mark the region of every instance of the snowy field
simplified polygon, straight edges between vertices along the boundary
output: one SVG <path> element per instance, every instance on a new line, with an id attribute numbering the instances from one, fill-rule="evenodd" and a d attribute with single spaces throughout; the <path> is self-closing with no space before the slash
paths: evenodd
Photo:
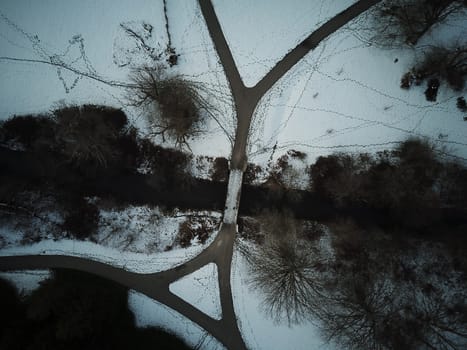
<path id="1" fill-rule="evenodd" d="M 408 91 L 399 89 L 400 76 L 412 66 L 412 50 L 384 50 L 371 45 L 360 31 L 367 23 L 364 15 L 329 38 L 284 76 L 262 100 L 254 116 L 250 138 L 249 160 L 266 167 L 270 159 L 276 159 L 291 149 L 306 152 L 308 165 L 319 156 L 337 151 L 372 152 L 392 147 L 409 136 L 424 137 L 438 145 L 450 156 L 467 158 L 467 124 L 455 106 L 457 95 L 441 87 L 436 103 L 426 101 L 421 88 Z M 162 1 L 134 0 L 66 1 L 2 0 L 0 7 L 0 121 L 16 114 L 41 113 L 64 104 L 96 103 L 122 108 L 143 135 L 149 131 L 145 113 L 130 106 L 127 100 L 129 76 L 133 68 L 151 61 L 122 29 L 121 24 L 148 35 L 148 42 L 163 53 L 167 43 Z M 240 73 L 247 86 L 253 86 L 292 48 L 321 24 L 354 2 L 349 0 L 296 0 L 292 1 L 212 0 Z M 189 144 L 195 155 L 229 158 L 235 127 L 235 116 L 226 80 L 196 0 L 167 1 L 172 44 L 180 55 L 178 65 L 170 69 L 169 74 L 179 74 L 200 85 L 203 94 L 215 108 L 205 133 Z M 0 255 L 25 254 L 63 254 L 86 257 L 138 272 L 156 272 L 172 267 L 190 259 L 204 249 L 214 236 L 204 244 L 195 244 L 189 248 L 164 251 L 173 241 L 179 222 L 163 218 L 156 226 L 166 232 L 152 252 L 148 251 L 152 229 L 134 219 L 140 212 L 106 213 L 102 220 L 120 222 L 123 232 L 138 230 L 148 232 L 122 253 L 126 237 L 125 232 L 106 241 L 109 232 L 102 228 L 98 242 L 48 239 L 32 245 L 7 244 L 0 251 Z M 245 263 L 237 253 L 233 262 L 232 288 L 239 324 L 248 345 L 253 349 L 326 349 L 333 346 L 323 343 L 314 326 L 307 324 L 291 328 L 275 324 L 260 311 L 260 294 L 247 287 Z M 223 349 L 219 343 L 200 328 L 170 309 L 138 293 L 130 292 L 129 301 L 139 326 L 156 325 L 176 333 L 191 345 L 200 349 Z M 214 317 L 219 317 L 215 266 L 210 265 L 170 286 L 173 292 Z M 26 292 L 32 289 L 47 273 L 2 273 Z M 456 30 L 460 38 L 467 35 L 467 27 L 458 24 Z M 290 347 L 289 339 L 297 339 L 295 348 Z M 303 187 L 303 179 L 297 187 Z"/>

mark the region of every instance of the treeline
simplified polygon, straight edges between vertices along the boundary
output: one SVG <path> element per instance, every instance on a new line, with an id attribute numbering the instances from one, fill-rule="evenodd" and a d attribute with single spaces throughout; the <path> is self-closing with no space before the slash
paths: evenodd
<path id="1" fill-rule="evenodd" d="M 387 221 L 399 226 L 414 229 L 423 229 L 443 219 L 443 211 L 464 211 L 467 207 L 467 169 L 458 162 L 442 160 L 439 156 L 437 149 L 425 141 L 418 139 L 409 139 L 391 151 L 385 151 L 374 156 L 367 154 L 336 154 L 325 157 L 319 157 L 317 161 L 311 168 L 311 188 L 317 194 L 332 201 L 336 208 L 366 208 L 371 209 L 387 217 Z"/>
<path id="2" fill-rule="evenodd" d="M 136 328 L 133 314 L 128 308 L 128 290 L 120 285 L 86 273 L 67 270 L 54 270 L 52 278 L 42 283 L 40 287 L 27 296 L 20 296 L 15 288 L 6 281 L 0 280 L 0 348 L 4 350 L 46 349 L 89 350 L 148 349 L 190 349 L 187 345 L 175 336 L 156 328 Z"/>
<path id="3" fill-rule="evenodd" d="M 123 187 L 131 187 L 131 177 L 138 174 L 138 169 L 143 167 L 148 174 L 146 187 L 164 192 L 189 186 L 191 177 L 185 172 L 189 159 L 187 154 L 177 150 L 162 148 L 137 135 L 136 129 L 129 125 L 127 117 L 121 110 L 108 107 L 92 105 L 66 106 L 41 115 L 15 116 L 0 124 L 0 132 L 1 172 L 0 201 L 8 211 L 8 215 L 15 214 L 36 213 L 42 202 L 53 202 L 54 210 L 62 214 L 64 220 L 60 224 L 60 229 L 77 238 L 91 237 L 96 231 L 99 218 L 99 209 L 86 198 L 95 195 L 102 195 L 111 199 L 115 196 L 104 184 Z M 121 183 L 122 179 L 128 179 L 128 183 Z"/>

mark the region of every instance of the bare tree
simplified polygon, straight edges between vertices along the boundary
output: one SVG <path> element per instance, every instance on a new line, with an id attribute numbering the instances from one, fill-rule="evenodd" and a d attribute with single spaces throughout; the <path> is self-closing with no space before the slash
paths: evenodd
<path id="1" fill-rule="evenodd" d="M 318 307 L 314 311 L 322 323 L 322 328 L 328 341 L 336 341 L 348 349 L 384 349 L 380 341 L 381 335 L 384 331 L 386 322 L 390 322 L 390 316 L 395 313 L 392 304 L 386 301 L 391 298 L 394 291 L 391 285 L 382 279 L 376 281 L 366 276 L 351 274 L 346 276 L 340 275 L 340 280 L 334 292 L 320 300 Z"/>
<path id="2" fill-rule="evenodd" d="M 377 34 L 373 39 L 384 46 L 399 46 L 405 44 L 412 45 L 416 45 L 421 38 L 434 26 L 453 14 L 465 11 L 466 5 L 465 1 L 459 0 L 390 0 L 382 3 L 375 11 L 375 21 Z"/>
<path id="3" fill-rule="evenodd" d="M 263 296 L 262 308 L 275 322 L 280 323 L 285 321 L 288 325 L 297 324 L 309 318 L 313 308 L 321 289 L 317 275 L 321 266 L 319 253 L 317 247 L 311 242 L 300 237 L 298 231 L 298 222 L 288 213 L 268 212 L 260 217 L 261 229 L 266 235 L 263 245 L 244 250 L 246 258 L 249 263 L 251 275 L 250 280 L 251 285 L 262 292 Z"/>
<path id="4" fill-rule="evenodd" d="M 335 261 L 331 265 L 332 273 L 318 276 L 324 279 L 322 284 L 328 287 L 319 295 L 312 314 L 319 319 L 322 330 L 328 340 L 337 342 L 347 349 L 463 349 L 467 344 L 467 322 L 465 301 L 464 282 L 455 281 L 455 287 L 448 291 L 445 286 L 441 287 L 439 281 L 448 282 L 454 268 L 451 260 L 440 258 L 426 244 L 411 251 L 407 243 L 401 249 L 400 242 L 394 245 L 394 238 L 382 235 L 373 230 L 359 232 L 362 236 L 350 250 L 352 254 L 343 254 L 338 251 L 343 249 L 346 242 L 352 243 L 355 239 L 355 232 L 347 237 L 340 237 L 348 230 L 355 230 L 355 226 L 347 224 L 340 227 L 334 234 L 342 248 L 336 247 Z M 417 249 L 423 250 L 423 256 L 429 256 L 428 261 L 416 254 Z M 441 257 L 445 256 L 446 251 L 441 250 Z"/>
<path id="5" fill-rule="evenodd" d="M 177 145 L 187 144 L 188 139 L 202 132 L 202 126 L 205 121 L 204 115 L 201 111 L 208 109 L 206 100 L 202 98 L 194 84 L 179 77 L 167 77 L 162 66 L 154 67 L 145 66 L 134 71 L 131 77 L 134 86 L 130 91 L 129 99 L 132 104 L 139 107 L 144 107 L 148 108 L 149 116 L 151 122 L 155 128 L 155 134 L 160 136 L 165 140 L 167 136 L 175 140 Z"/>

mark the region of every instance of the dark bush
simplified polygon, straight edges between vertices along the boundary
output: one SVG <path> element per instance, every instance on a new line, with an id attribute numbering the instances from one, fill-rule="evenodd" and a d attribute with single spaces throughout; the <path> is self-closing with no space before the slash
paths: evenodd
<path id="1" fill-rule="evenodd" d="M 177 145 L 186 144 L 188 139 L 199 133 L 204 122 L 200 109 L 202 100 L 198 94 L 194 84 L 179 77 L 167 78 L 159 66 L 155 68 L 146 66 L 134 71 L 131 77 L 135 87 L 131 92 L 130 99 L 135 106 L 145 106 L 150 108 L 150 120 L 155 128 L 157 135 L 161 135 L 164 141 L 166 136 L 174 139 Z"/>
<path id="2" fill-rule="evenodd" d="M 428 101 L 435 102 L 437 98 L 439 88 L 440 84 L 439 80 L 435 78 L 431 79 L 430 79 L 427 84 L 427 88 L 424 93 L 427 100 Z"/>
<path id="3" fill-rule="evenodd" d="M 183 248 L 191 246 L 191 241 L 196 238 L 197 238 L 200 243 L 204 244 L 215 226 L 215 222 L 211 218 L 203 217 L 190 217 L 180 224 L 179 228 L 179 232 L 176 239 L 178 244 Z"/>
<path id="4" fill-rule="evenodd" d="M 265 239 L 264 233 L 261 232 L 261 226 L 259 221 L 255 219 L 247 217 L 239 217 L 238 222 L 238 231 L 241 237 L 254 242 L 258 244 L 263 244 Z"/>
<path id="5" fill-rule="evenodd" d="M 428 226 L 436 217 L 432 209 L 440 208 L 441 200 L 439 192 L 434 185 L 439 182 L 442 166 L 436 155 L 434 148 L 427 142 L 417 139 L 408 139 L 390 154 L 382 154 L 373 159 L 367 155 L 354 156 L 341 154 L 318 158 L 317 162 L 311 167 L 312 188 L 316 193 L 332 200 L 336 206 L 346 208 L 365 207 L 385 211 L 394 222 L 413 227 Z"/>
<path id="6" fill-rule="evenodd" d="M 401 79 L 401 87 L 406 89 L 410 88 L 413 84 L 420 85 L 423 81 L 427 81 L 427 88 L 425 94 L 427 101 L 436 101 L 438 90 L 442 81 L 447 82 L 449 87 L 456 91 L 462 91 L 465 85 L 465 80 L 467 76 L 467 48 L 465 47 L 446 48 L 448 47 L 434 47 L 424 53 L 423 57 L 409 72 L 405 73 Z"/>
<path id="7" fill-rule="evenodd" d="M 97 231 L 100 216 L 98 207 L 82 198 L 75 198 L 71 204 L 63 224 L 63 228 L 74 237 L 80 239 L 84 239 L 89 238 L 94 235 Z"/>
<path id="8" fill-rule="evenodd" d="M 294 150 L 289 150 L 287 153 L 290 157 L 301 160 L 305 160 L 307 156 L 306 153 L 300 151 Z"/>
<path id="9" fill-rule="evenodd" d="M 376 9 L 373 22 L 375 27 L 372 31 L 377 33 L 373 38 L 374 41 L 383 46 L 394 46 L 398 47 L 402 45 L 416 45 L 420 39 L 436 25 L 444 21 L 447 17 L 457 13 L 463 13 L 465 6 L 465 1 L 461 0 L 437 0 L 433 1 L 419 0 L 392 0 L 388 1 L 383 1 Z"/>
<path id="10" fill-rule="evenodd" d="M 175 149 L 165 148 L 154 144 L 148 140 L 145 139 L 141 141 L 140 148 L 140 163 L 148 163 L 151 169 L 151 172 L 153 176 L 151 180 L 152 185 L 163 188 L 164 187 L 171 188 L 175 186 L 189 186 L 190 182 L 190 177 L 186 170 L 188 164 L 189 156 L 185 153 Z"/>
<path id="11" fill-rule="evenodd" d="M 262 172 L 262 168 L 258 165 L 252 163 L 248 163 L 245 171 L 243 175 L 243 182 L 247 184 L 251 184 L 257 179 L 258 175 Z"/>
<path id="12" fill-rule="evenodd" d="M 118 151 L 115 146 L 119 137 L 122 133 L 123 128 L 127 123 L 126 115 L 122 111 L 113 108 L 91 105 L 84 105 L 82 106 L 75 106 L 65 107 L 55 110 L 53 114 L 57 122 L 56 135 L 55 133 L 57 150 L 71 161 L 77 165 L 94 165 L 102 167 L 107 166 L 118 158 Z"/>
<path id="13" fill-rule="evenodd" d="M 457 100 L 456 105 L 459 110 L 465 113 L 466 111 L 467 113 L 467 103 L 464 97 L 458 97 Z"/>
<path id="14" fill-rule="evenodd" d="M 15 116 L 7 120 L 0 125 L 1 130 L 0 134 L 2 138 L 1 142 L 15 141 L 20 143 L 28 150 L 40 151 L 42 150 L 46 151 L 53 147 L 55 123 L 49 117 L 41 115 L 36 116 L 30 115 L 25 116 Z"/>
<path id="15" fill-rule="evenodd" d="M 226 158 L 222 157 L 216 157 L 214 161 L 213 168 L 211 175 L 212 180 L 214 181 L 225 182 L 228 180 L 229 172 L 229 166 L 228 161 Z"/>

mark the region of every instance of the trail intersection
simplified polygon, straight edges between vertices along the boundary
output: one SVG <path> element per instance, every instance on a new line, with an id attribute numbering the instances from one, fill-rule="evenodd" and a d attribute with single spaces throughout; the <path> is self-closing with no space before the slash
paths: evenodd
<path id="1" fill-rule="evenodd" d="M 235 221 L 237 215 L 241 189 L 241 179 L 247 164 L 247 148 L 251 122 L 257 105 L 266 93 L 296 64 L 308 53 L 315 48 L 326 38 L 381 0 L 361 0 L 335 16 L 307 37 L 286 55 L 253 87 L 245 87 L 212 4 L 210 0 L 198 0 L 201 10 L 231 89 L 237 116 L 237 125 L 235 139 L 230 161 L 230 176 L 236 176 L 238 181 L 229 181 L 229 185 L 225 212 L 231 213 L 227 218 L 224 214 L 224 222 L 215 240 L 201 253 L 190 261 L 166 271 L 150 274 L 135 273 L 93 260 L 69 256 L 51 255 L 40 255 L 0 257 L 0 270 L 64 268 L 85 271 L 113 280 L 164 304 L 180 313 L 203 328 L 229 349 L 247 349 L 239 329 L 233 303 L 230 279 L 232 258 L 237 228 Z M 169 291 L 170 284 L 189 274 L 193 273 L 209 263 L 217 264 L 222 318 L 218 320 L 212 318 Z"/>

